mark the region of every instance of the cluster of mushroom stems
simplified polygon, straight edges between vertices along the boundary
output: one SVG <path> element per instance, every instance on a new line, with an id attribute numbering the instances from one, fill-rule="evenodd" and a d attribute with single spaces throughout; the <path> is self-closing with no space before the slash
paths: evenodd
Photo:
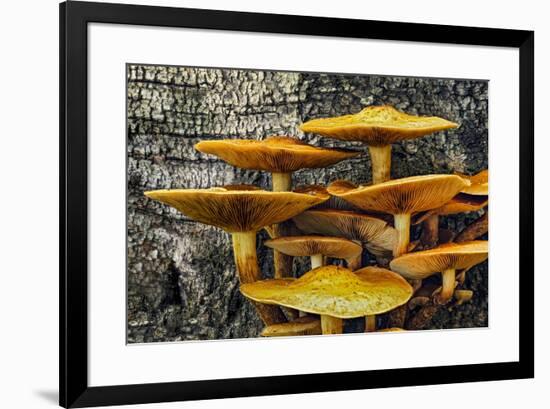
<path id="1" fill-rule="evenodd" d="M 458 235 L 439 229 L 439 216 L 486 209 L 488 202 L 488 173 L 485 169 L 473 176 L 461 174 L 437 174 L 391 179 L 392 143 L 458 127 L 455 123 L 436 117 L 408 115 L 389 106 L 370 106 L 356 114 L 310 120 L 300 126 L 302 131 L 340 140 L 359 141 L 367 145 L 371 163 L 372 184 L 358 186 L 348 180 L 335 180 L 327 186 L 312 185 L 293 188 L 292 176 L 295 171 L 330 166 L 344 160 L 353 160 L 353 166 L 363 166 L 357 158 L 362 151 L 316 147 L 289 136 L 269 137 L 263 140 L 232 139 L 200 141 L 195 147 L 201 153 L 214 155 L 233 166 L 269 172 L 272 178 L 272 192 L 249 185 L 233 185 L 203 189 L 171 189 L 144 192 L 146 196 L 169 205 L 194 220 L 221 228 L 231 234 L 236 268 L 241 283 L 240 292 L 252 301 L 265 325 L 262 336 L 337 334 L 343 333 L 343 320 L 365 316 L 365 332 L 377 331 L 377 316 L 399 310 L 406 312 L 429 307 L 433 311 L 454 299 L 457 306 L 471 299 L 474 293 L 462 288 L 467 270 L 488 259 L 488 242 L 477 238 L 487 233 L 487 213 Z M 275 278 L 267 280 L 260 270 L 257 258 L 257 232 L 264 228 L 271 237 L 262 244 L 274 250 Z M 312 268 L 301 276 L 293 271 L 294 257 L 309 257 Z M 411 243 L 411 225 L 422 225 L 420 240 Z M 399 325 L 379 331 L 396 331 L 412 327 L 402 320 Z M 440 273 L 439 283 L 434 286 L 434 280 L 423 280 Z M 337 266 L 333 260 L 342 260 Z"/>

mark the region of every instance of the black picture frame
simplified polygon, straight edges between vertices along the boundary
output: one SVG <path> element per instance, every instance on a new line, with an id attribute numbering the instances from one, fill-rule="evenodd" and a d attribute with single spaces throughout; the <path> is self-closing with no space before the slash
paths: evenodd
<path id="1" fill-rule="evenodd" d="M 60 274 L 60 405 L 64 407 L 82 407 L 298 393 L 527 378 L 534 377 L 534 93 L 534 31 L 406 23 L 191 9 L 71 1 L 60 4 Z M 519 114 L 520 208 L 520 309 L 519 361 L 464 365 L 267 377 L 92 387 L 88 386 L 87 275 L 88 256 L 87 251 L 87 179 L 87 25 L 92 22 L 149 26 L 198 28 L 205 29 L 393 40 L 419 42 L 511 47 L 519 50 L 519 72 L 520 94 Z"/>

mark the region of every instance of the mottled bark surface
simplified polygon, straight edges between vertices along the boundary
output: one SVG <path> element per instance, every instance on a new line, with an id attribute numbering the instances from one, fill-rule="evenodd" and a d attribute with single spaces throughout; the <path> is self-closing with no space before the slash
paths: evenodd
<path id="1" fill-rule="evenodd" d="M 272 134 L 296 135 L 314 145 L 356 147 L 360 144 L 341 142 L 301 133 L 297 125 L 311 118 L 353 113 L 370 104 L 390 104 L 408 113 L 439 116 L 460 123 L 460 129 L 397 144 L 393 148 L 392 178 L 419 174 L 459 172 L 472 173 L 487 168 L 488 83 L 482 81 L 331 75 L 130 65 L 128 72 L 128 342 L 143 342 L 252 337 L 257 336 L 262 326 L 253 309 L 238 291 L 229 235 L 219 229 L 193 222 L 169 207 L 143 197 L 143 191 L 164 188 L 203 188 L 235 183 L 251 183 L 270 189 L 270 177 L 264 173 L 234 168 L 217 159 L 194 151 L 193 144 L 204 139 L 235 138 L 261 139 Z M 476 291 L 473 300 L 459 307 L 441 309 L 431 322 L 429 328 L 446 328 L 486 326 L 488 322 L 487 293 L 487 263 L 468 271 L 465 287 Z M 294 176 L 294 184 L 326 183 L 343 177 L 359 183 L 370 181 L 370 157 L 366 154 L 325 169 L 299 171 Z M 477 214 L 441 217 L 441 226 L 458 232 L 476 218 Z M 271 252 L 261 245 L 266 236 L 261 233 L 258 242 L 259 257 L 266 277 L 273 275 Z M 300 260 L 295 269 L 305 268 L 307 262 Z M 345 328 L 354 328 L 352 320 Z"/>

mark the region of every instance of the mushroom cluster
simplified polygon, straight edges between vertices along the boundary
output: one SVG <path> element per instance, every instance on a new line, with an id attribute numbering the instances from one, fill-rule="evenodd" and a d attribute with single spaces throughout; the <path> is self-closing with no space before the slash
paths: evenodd
<path id="1" fill-rule="evenodd" d="M 391 332 L 419 328 L 441 306 L 452 302 L 458 306 L 474 297 L 473 292 L 464 287 L 466 271 L 488 258 L 488 242 L 477 238 L 487 233 L 488 173 L 486 169 L 475 175 L 453 174 L 417 175 L 391 180 L 392 143 L 458 127 L 455 123 L 442 118 L 409 115 L 389 106 L 370 106 L 355 114 L 332 118 L 313 119 L 299 126 L 303 132 L 349 141 L 360 141 L 368 146 L 372 167 L 372 184 L 359 186 L 348 180 L 335 180 L 327 186 L 314 185 L 295 187 L 292 182 L 293 173 L 302 169 L 323 168 L 360 155 L 360 151 L 316 147 L 290 136 L 270 136 L 262 140 L 229 139 L 201 141 L 194 146 L 201 153 L 213 155 L 235 167 L 270 172 L 272 177 L 272 192 L 250 185 L 233 185 L 203 189 L 178 189 L 147 191 L 145 196 L 173 207 L 193 220 L 220 228 L 231 234 L 236 269 L 242 294 L 251 301 L 265 325 L 260 335 L 266 337 L 304 335 L 337 334 L 344 332 L 344 320 L 363 317 L 365 332 Z M 439 228 L 439 216 L 465 212 L 481 211 L 485 214 L 459 234 Z M 257 233 L 264 228 L 271 237 L 262 244 L 273 249 L 275 278 L 270 279 L 260 270 L 257 255 Z M 299 269 L 293 262 L 295 257 L 310 257 L 310 269 Z M 402 318 L 396 321 L 382 317 L 393 315 Z"/>

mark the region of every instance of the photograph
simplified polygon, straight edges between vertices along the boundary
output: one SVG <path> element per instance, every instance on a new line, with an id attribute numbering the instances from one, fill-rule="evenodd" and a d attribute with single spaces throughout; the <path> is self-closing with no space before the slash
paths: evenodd
<path id="1" fill-rule="evenodd" d="M 488 327 L 488 174 L 488 126 L 489 80 L 478 79 L 428 78 L 357 74 L 276 71 L 210 67 L 169 66 L 128 63 L 127 73 L 127 343 L 138 343 L 360 333 Z"/>

